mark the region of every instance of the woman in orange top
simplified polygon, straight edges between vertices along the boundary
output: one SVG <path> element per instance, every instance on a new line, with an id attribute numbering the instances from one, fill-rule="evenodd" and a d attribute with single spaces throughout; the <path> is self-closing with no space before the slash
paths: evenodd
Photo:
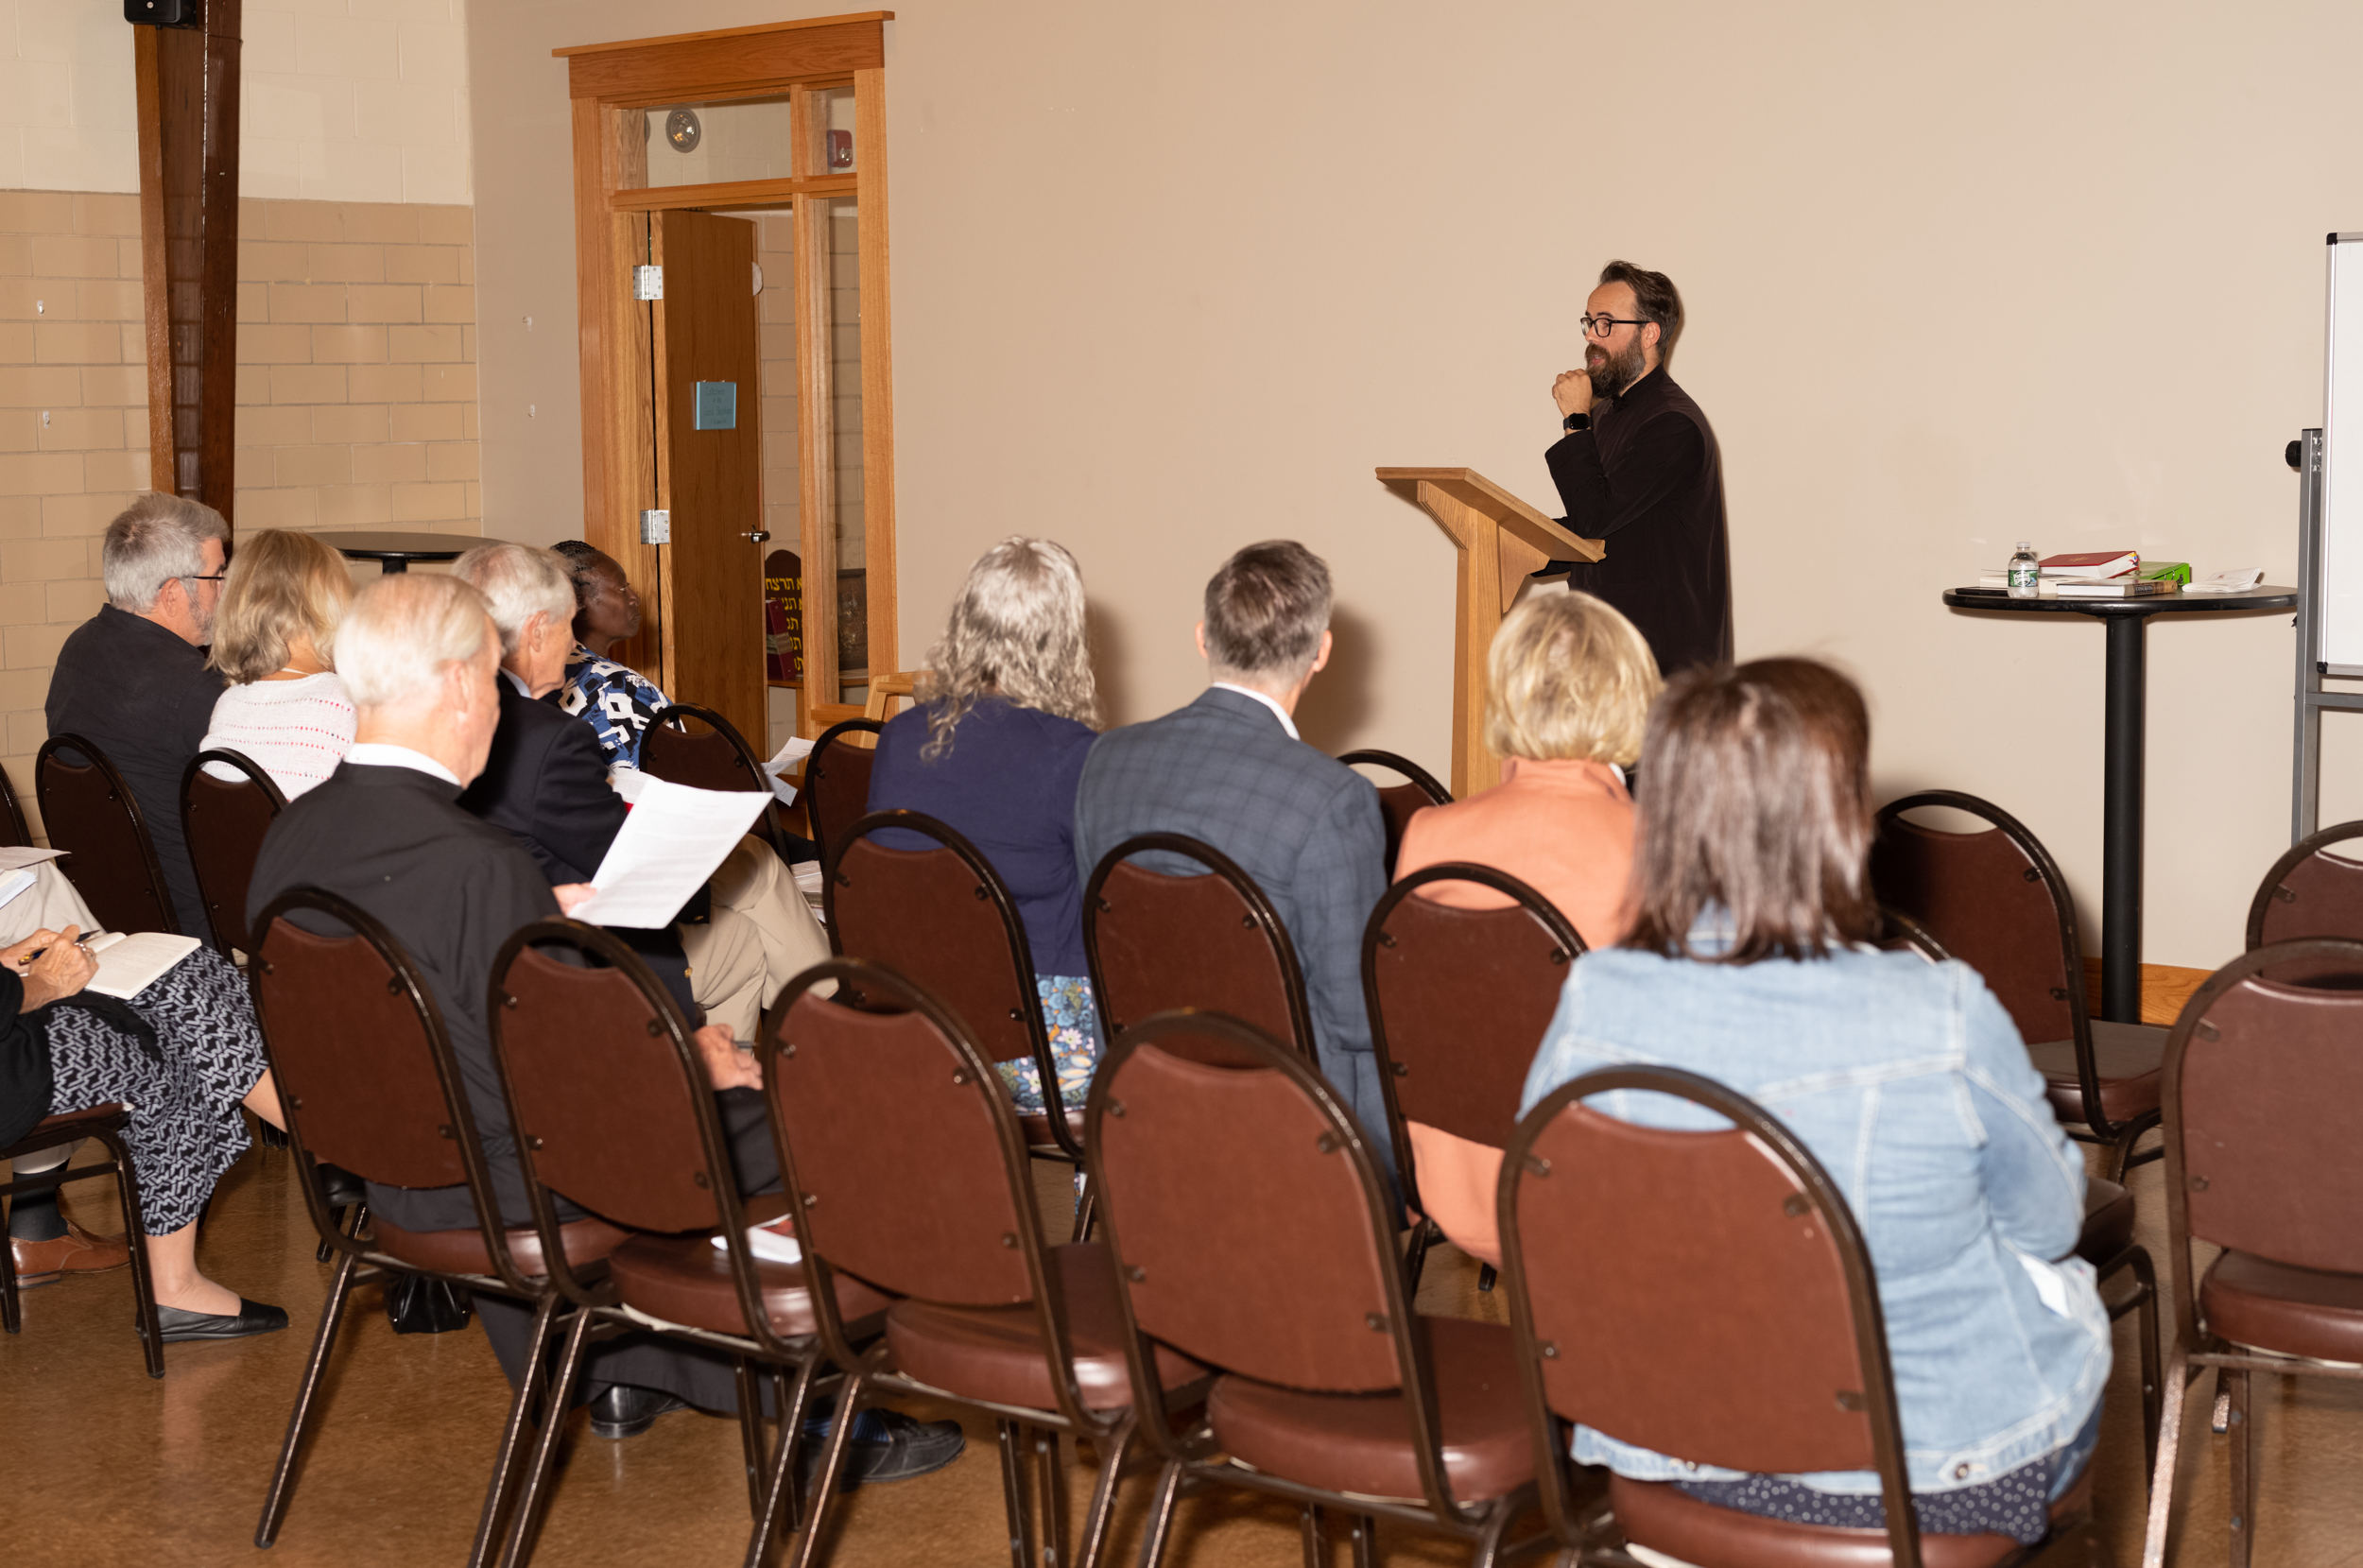
<path id="1" fill-rule="evenodd" d="M 1504 759 L 1502 783 L 1458 802 L 1422 810 L 1407 823 L 1397 859 L 1397 878 L 1444 862 L 1471 862 L 1505 871 L 1535 888 L 1566 917 L 1590 949 L 1613 946 L 1624 937 L 1632 918 L 1628 893 L 1634 814 L 1624 773 L 1637 759 L 1647 713 L 1663 684 L 1654 659 L 1639 631 L 1618 611 L 1588 594 L 1568 593 L 1530 598 L 1506 617 L 1490 649 L 1486 743 Z M 1409 1129 L 1420 1193 L 1430 1216 L 1461 1249 L 1492 1264 L 1499 1261 L 1494 1198 L 1502 1151 L 1413 1121 Z M 1500 906 L 1503 897 L 1475 885 L 1446 883 L 1418 895 L 1465 908 Z"/>

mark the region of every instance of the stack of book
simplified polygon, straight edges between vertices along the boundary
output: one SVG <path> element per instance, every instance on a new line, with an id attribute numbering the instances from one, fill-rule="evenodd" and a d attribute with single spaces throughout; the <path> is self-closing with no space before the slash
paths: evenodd
<path id="1" fill-rule="evenodd" d="M 2145 568 L 2137 552 L 2127 550 L 2058 555 L 2041 560 L 2041 592 L 2046 595 L 2079 598 L 2147 597 L 2177 593 L 2191 575 L 2186 562 L 2158 562 Z M 1979 586 L 2008 587 L 2006 568 L 1982 574 Z"/>

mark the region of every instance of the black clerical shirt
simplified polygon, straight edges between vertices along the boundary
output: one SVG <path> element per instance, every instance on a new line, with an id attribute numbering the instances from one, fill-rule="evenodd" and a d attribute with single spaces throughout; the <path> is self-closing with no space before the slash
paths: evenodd
<path id="1" fill-rule="evenodd" d="M 1591 430 L 1569 433 L 1545 455 L 1573 533 L 1611 543 L 1603 560 L 1572 564 L 1570 587 L 1597 595 L 1622 612 L 1643 632 L 1664 676 L 1694 665 L 1725 663 L 1733 657 L 1727 532 L 1717 444 L 1703 412 L 1662 370 L 1649 371 L 1621 393 L 1593 404 Z"/>

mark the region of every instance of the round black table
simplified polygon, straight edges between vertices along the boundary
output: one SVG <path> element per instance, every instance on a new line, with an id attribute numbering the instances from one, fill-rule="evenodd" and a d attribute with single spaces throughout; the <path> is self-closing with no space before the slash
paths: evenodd
<path id="1" fill-rule="evenodd" d="M 1943 604 L 1955 610 L 2019 614 L 2082 614 L 2106 622 L 2106 703 L 2104 732 L 2104 846 L 2102 893 L 2102 1018 L 2113 1022 L 2139 1023 L 2146 732 L 2146 622 L 2154 615 L 2294 612 L 2299 597 L 2295 589 L 2265 586 L 2236 594 L 2178 594 L 2141 598 L 2009 598 L 2003 590 L 1954 589 L 1943 593 Z"/>
<path id="2" fill-rule="evenodd" d="M 449 562 L 475 545 L 496 542 L 475 537 L 423 532 L 363 530 L 359 531 L 320 531 L 314 535 L 351 560 L 373 560 L 380 562 L 383 574 L 405 572 L 412 561 Z"/>

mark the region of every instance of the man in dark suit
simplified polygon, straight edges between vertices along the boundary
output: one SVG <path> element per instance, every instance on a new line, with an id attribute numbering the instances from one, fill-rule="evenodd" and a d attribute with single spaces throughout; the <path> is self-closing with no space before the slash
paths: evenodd
<path id="1" fill-rule="evenodd" d="M 460 793 L 482 770 L 499 722 L 499 639 L 477 591 L 452 577 L 405 574 L 377 578 L 356 597 L 337 633 L 337 667 L 356 708 L 356 740 L 331 779 L 289 804 L 267 832 L 250 889 L 250 920 L 285 889 L 310 885 L 345 897 L 382 922 L 423 972 L 449 1031 L 505 1221 L 532 1223 L 492 1055 L 485 1009 L 492 963 L 510 932 L 587 898 L 582 885 L 555 886 L 513 836 L 460 809 Z M 628 1437 L 683 1403 L 720 1412 L 735 1409 L 735 1374 L 727 1356 L 630 1335 L 592 1350 L 584 1372 L 595 1434 Z M 694 1036 L 721 1112 L 742 1192 L 776 1190 L 780 1178 L 759 1095 L 760 1073 L 725 1026 L 707 1025 Z M 957 1423 L 918 1423 L 888 1412 L 855 1439 L 861 1479 L 898 1479 L 946 1465 L 961 1448 Z M 371 1211 L 411 1232 L 473 1228 L 477 1221 L 466 1188 L 410 1189 L 370 1182 Z M 530 1315 L 515 1302 L 478 1295 L 475 1313 L 512 1384 L 522 1376 Z"/>
<path id="2" fill-rule="evenodd" d="M 108 603 L 66 639 L 60 651 L 45 701 L 48 732 L 79 734 L 103 750 L 124 777 L 145 818 L 181 932 L 207 940 L 211 931 L 182 834 L 179 799 L 182 773 L 200 747 L 225 682 L 207 664 L 205 652 L 225 571 L 227 526 L 218 512 L 195 501 L 151 492 L 137 499 L 108 526 L 101 548 Z"/>
<path id="3" fill-rule="evenodd" d="M 1331 581 L 1325 563 L 1296 542 L 1250 544 L 1232 557 L 1207 585 L 1197 646 L 1209 662 L 1212 684 L 1194 703 L 1154 721 L 1110 732 L 1095 743 L 1084 766 L 1078 800 L 1076 843 L 1079 870 L 1086 878 L 1108 850 L 1133 835 L 1170 831 L 1201 839 L 1237 862 L 1273 902 L 1302 963 L 1321 1071 L 1355 1110 L 1374 1156 L 1391 1172 L 1392 1155 L 1361 984 L 1360 945 L 1364 926 L 1385 886 L 1383 824 L 1375 790 L 1362 776 L 1300 740 L 1292 718 L 1299 698 L 1331 653 Z M 1198 868 L 1177 861 L 1153 870 L 1189 871 Z"/>

